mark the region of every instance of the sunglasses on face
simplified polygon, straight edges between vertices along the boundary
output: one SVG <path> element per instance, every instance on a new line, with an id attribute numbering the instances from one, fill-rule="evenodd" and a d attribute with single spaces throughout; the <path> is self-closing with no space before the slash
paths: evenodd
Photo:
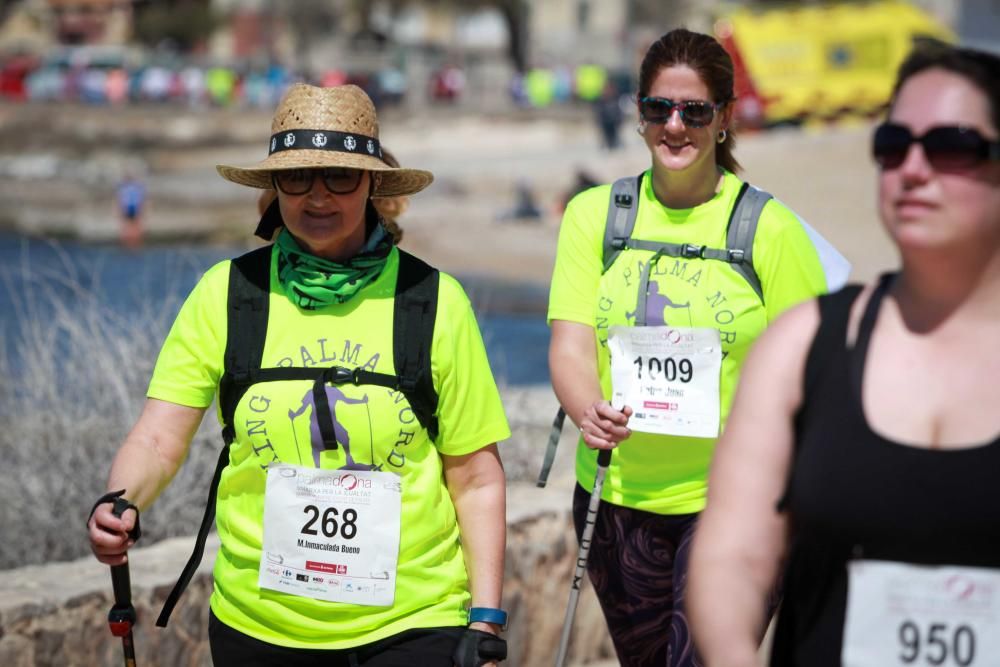
<path id="1" fill-rule="evenodd" d="M 701 128 L 711 123 L 717 110 L 725 104 L 705 101 L 688 101 L 676 102 L 666 98 L 656 97 L 641 97 L 639 101 L 639 111 L 643 120 L 656 124 L 662 124 L 667 122 L 676 108 L 684 125 L 694 128 Z"/>
<path id="2" fill-rule="evenodd" d="M 363 170 L 343 168 L 326 168 L 306 169 L 279 170 L 272 172 L 272 181 L 276 188 L 287 195 L 303 195 L 310 191 L 316 177 L 320 177 L 328 192 L 335 194 L 348 194 L 354 192 L 360 184 Z"/>
<path id="3" fill-rule="evenodd" d="M 884 123 L 876 128 L 873 139 L 872 151 L 875 160 L 882 169 L 896 169 L 905 161 L 912 143 L 921 143 L 925 157 L 933 168 L 942 171 L 966 169 L 977 166 L 986 160 L 1000 160 L 1000 141 L 989 141 L 975 129 L 959 126 L 940 126 L 932 128 L 919 137 L 914 136 L 910 129 L 902 125 L 891 123 Z"/>

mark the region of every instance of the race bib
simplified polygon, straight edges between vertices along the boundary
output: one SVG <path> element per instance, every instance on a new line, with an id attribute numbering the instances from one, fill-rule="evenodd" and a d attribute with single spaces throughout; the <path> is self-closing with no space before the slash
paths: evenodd
<path id="1" fill-rule="evenodd" d="M 259 573 L 259 587 L 296 595 L 331 601 L 374 606 L 393 605 L 400 536 L 401 486 L 398 475 L 386 472 L 314 469 L 280 464 L 268 467 L 264 515 L 263 551 Z"/>
<path id="2" fill-rule="evenodd" d="M 983 667 L 1000 665 L 1000 570 L 952 566 L 941 567 L 921 566 L 884 561 L 859 560 L 849 563 L 849 584 L 841 663 L 846 667 L 902 667 L 910 665 L 952 667 Z"/>
<path id="3" fill-rule="evenodd" d="M 720 400 L 721 344 L 719 331 L 708 328 L 688 328 L 664 326 L 646 327 L 610 327 L 608 344 L 611 354 L 612 403 L 617 409 L 629 404 L 634 412 L 629 421 L 629 428 L 639 432 L 709 438 L 718 437 L 720 420 Z"/>

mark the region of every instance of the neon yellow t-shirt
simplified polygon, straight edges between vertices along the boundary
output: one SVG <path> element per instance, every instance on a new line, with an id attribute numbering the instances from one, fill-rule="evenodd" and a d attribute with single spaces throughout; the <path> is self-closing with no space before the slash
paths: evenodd
<path id="1" fill-rule="evenodd" d="M 334 450 L 322 450 L 311 400 L 311 380 L 258 383 L 247 391 L 234 412 L 236 437 L 219 485 L 216 523 L 221 543 L 214 570 L 213 612 L 223 623 L 262 641 L 292 647 L 341 649 L 366 644 L 411 628 L 464 625 L 470 596 L 455 510 L 443 480 L 441 455 L 463 455 L 509 437 L 510 433 L 471 305 L 458 282 L 442 272 L 432 347 L 432 377 L 439 396 L 437 444 L 431 441 L 402 394 L 380 386 L 343 384 L 330 407 L 347 443 Z M 345 464 L 347 449 L 356 463 L 382 465 L 381 470 L 400 474 L 403 493 L 399 555 L 395 601 L 389 608 L 322 601 L 259 588 L 266 466 L 274 460 L 297 465 L 339 468 Z M 284 295 L 272 262 L 269 324 L 261 367 L 336 365 L 394 374 L 392 336 L 393 300 L 399 264 L 398 251 L 393 251 L 381 276 L 346 303 L 315 311 L 302 311 Z M 163 346 L 147 394 L 153 398 L 193 407 L 210 406 L 222 372 L 227 333 L 227 297 L 230 262 L 225 260 L 208 271 L 185 302 Z"/>
<path id="2" fill-rule="evenodd" d="M 753 340 L 761 333 L 768 322 L 790 306 L 841 285 L 850 267 L 836 251 L 779 201 L 771 199 L 762 210 L 753 245 L 753 263 L 763 288 L 764 304 L 746 281 L 725 261 L 662 257 L 651 271 L 649 292 L 655 296 L 645 299 L 647 324 L 717 328 L 720 333 L 723 351 L 720 385 L 721 422 L 725 423 L 741 365 Z M 561 227 L 549 301 L 548 320 L 564 320 L 594 326 L 598 345 L 598 366 L 604 398 L 611 397 L 610 353 L 606 344 L 610 326 L 635 324 L 641 270 L 654 254 L 650 251 L 630 249 L 622 252 L 603 276 L 603 239 L 611 186 L 603 185 L 579 193 L 567 206 Z M 705 503 L 707 474 L 715 439 L 634 433 L 616 449 L 604 483 L 602 498 L 614 504 L 662 514 L 683 514 L 701 511 Z M 711 200 L 691 209 L 668 209 L 658 202 L 652 188 L 650 171 L 643 175 L 633 238 L 659 242 L 690 243 L 716 248 L 726 248 L 726 227 L 742 181 L 726 171 L 722 188 Z M 579 440 L 575 471 L 580 484 L 590 490 L 596 473 L 596 453 Z"/>

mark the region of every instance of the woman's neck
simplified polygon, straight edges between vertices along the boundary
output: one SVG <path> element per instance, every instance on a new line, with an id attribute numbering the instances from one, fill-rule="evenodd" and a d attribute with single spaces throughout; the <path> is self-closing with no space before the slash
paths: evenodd
<path id="1" fill-rule="evenodd" d="M 707 163 L 704 168 L 700 168 L 696 171 L 677 171 L 665 169 L 654 164 L 652 171 L 652 184 L 654 193 L 658 201 L 666 207 L 673 209 L 689 209 L 711 200 L 718 190 L 724 176 L 714 163 Z"/>
<path id="2" fill-rule="evenodd" d="M 960 326 L 1000 323 L 1000 254 L 994 253 L 990 256 L 968 254 L 950 259 L 938 252 L 936 257 L 903 257 L 903 268 L 892 289 L 895 294 L 903 319 L 911 330 L 925 332 L 935 329 L 949 320 Z M 935 251 L 927 251 L 931 256 Z"/>

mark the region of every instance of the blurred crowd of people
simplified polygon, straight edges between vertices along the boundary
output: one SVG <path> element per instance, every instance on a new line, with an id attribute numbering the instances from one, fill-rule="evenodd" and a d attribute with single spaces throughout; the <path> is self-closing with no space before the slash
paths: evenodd
<path id="1" fill-rule="evenodd" d="M 154 60 L 139 64 L 127 62 L 125 58 L 90 58 L 58 53 L 44 58 L 20 55 L 0 61 L 0 99 L 30 102 L 76 102 L 113 105 L 140 102 L 185 104 L 191 106 L 227 106 L 235 104 L 269 109 L 273 107 L 292 83 L 307 81 L 324 87 L 352 83 L 364 88 L 379 105 L 398 103 L 406 95 L 408 84 L 405 74 L 396 69 L 386 68 L 370 72 L 350 72 L 335 68 L 306 75 L 290 67 L 276 63 L 236 67 L 225 65 L 175 61 L 161 63 Z"/>
<path id="2" fill-rule="evenodd" d="M 174 60 L 137 62 L 120 54 L 87 54 L 81 51 L 67 51 L 41 56 L 19 54 L 0 59 L 0 100 L 36 102 L 76 102 L 111 105 L 142 102 L 224 106 L 236 104 L 271 109 L 293 82 L 306 82 L 325 87 L 354 83 L 364 89 L 378 106 L 400 103 L 414 88 L 414 83 L 406 73 L 395 67 L 385 67 L 370 71 L 351 71 L 335 67 L 308 75 L 280 63 L 233 66 Z M 627 74 L 614 72 L 600 65 L 585 64 L 574 67 L 561 65 L 532 68 L 511 78 L 509 92 L 514 105 L 525 108 L 542 108 L 565 103 L 593 103 L 613 112 L 633 84 Z M 460 102 L 466 95 L 471 74 L 461 64 L 446 62 L 432 69 L 421 87 L 430 101 L 444 104 Z"/>
<path id="3" fill-rule="evenodd" d="M 597 64 L 584 64 L 574 67 L 560 65 L 548 67 L 535 67 L 513 77 L 511 84 L 511 94 L 515 102 L 521 106 L 543 108 L 551 105 L 575 101 L 597 102 L 610 91 L 620 95 L 634 89 L 635 83 L 630 73 L 613 71 Z"/>

